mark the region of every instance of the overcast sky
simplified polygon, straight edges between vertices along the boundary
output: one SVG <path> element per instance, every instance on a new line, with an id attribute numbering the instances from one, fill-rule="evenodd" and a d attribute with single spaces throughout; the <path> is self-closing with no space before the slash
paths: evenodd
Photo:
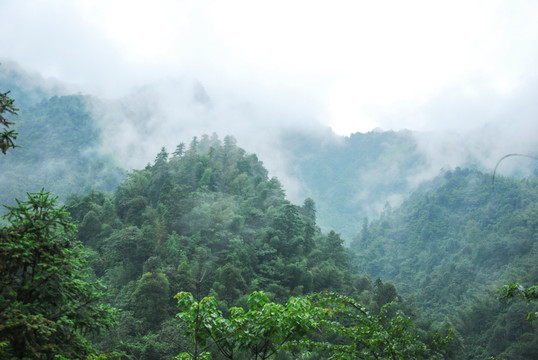
<path id="1" fill-rule="evenodd" d="M 298 117 L 329 126 L 340 135 L 368 131 L 376 128 L 421 130 L 475 128 L 496 117 L 492 109 L 536 87 L 538 67 L 538 1 L 501 1 L 431 1 L 349 1 L 237 0 L 217 1 L 205 0 L 185 1 L 163 0 L 142 1 L 128 0 L 0 0 L 0 58 L 15 60 L 26 69 L 64 81 L 83 91 L 113 97 L 125 94 L 133 87 L 170 78 L 187 78 L 200 81 L 209 93 L 228 93 L 247 102 L 264 101 L 266 106 L 288 110 Z M 536 102 L 530 95 L 528 101 Z"/>

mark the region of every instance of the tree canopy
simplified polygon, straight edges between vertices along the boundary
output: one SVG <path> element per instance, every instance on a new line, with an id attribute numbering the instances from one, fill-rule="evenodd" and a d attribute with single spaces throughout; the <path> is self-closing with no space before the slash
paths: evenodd
<path id="1" fill-rule="evenodd" d="M 370 313 L 366 307 L 352 298 L 334 293 L 325 292 L 303 297 L 290 297 L 285 304 L 272 303 L 265 293 L 256 291 L 249 295 L 246 310 L 240 307 L 233 307 L 227 310 L 228 316 L 222 315 L 215 297 L 206 297 L 197 302 L 189 292 L 181 292 L 176 295 L 180 311 L 177 316 L 183 323 L 183 332 L 190 340 L 183 351 L 174 359 L 211 359 L 217 356 L 227 359 L 239 359 L 249 353 L 251 359 L 267 359 L 279 355 L 287 354 L 295 358 L 365 359 L 437 359 L 444 358 L 446 347 L 451 337 L 437 334 L 435 339 L 429 346 L 422 342 L 414 329 L 411 319 L 399 311 L 394 317 L 389 315 L 392 302 L 385 304 L 378 314 Z"/>
<path id="2" fill-rule="evenodd" d="M 19 109 L 14 106 L 14 100 L 8 96 L 9 92 L 10 91 L 3 93 L 0 92 L 0 123 L 3 127 L 2 131 L 0 134 L 0 149 L 4 155 L 5 155 L 10 147 L 15 148 L 16 146 L 14 142 L 19 134 L 14 130 L 8 128 L 14 123 L 7 118 L 6 115 L 17 115 Z"/>
<path id="3" fill-rule="evenodd" d="M 92 353 L 92 348 L 85 335 L 110 327 L 114 321 L 114 310 L 101 302 L 105 295 L 104 288 L 92 278 L 88 271 L 85 252 L 75 237 L 76 226 L 71 222 L 65 207 L 58 207 L 55 198 L 46 192 L 30 193 L 25 201 L 17 201 L 17 206 L 8 207 L 9 211 L 5 217 L 9 224 L 0 229 L 0 354 L 4 357 L 43 359 L 61 355 L 70 359 Z"/>

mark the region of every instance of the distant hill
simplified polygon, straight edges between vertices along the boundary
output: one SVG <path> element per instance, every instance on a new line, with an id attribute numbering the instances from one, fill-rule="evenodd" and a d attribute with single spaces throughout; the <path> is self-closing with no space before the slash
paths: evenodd
<path id="1" fill-rule="evenodd" d="M 305 185 L 304 196 L 312 197 L 318 206 L 319 224 L 324 230 L 335 229 L 349 240 L 359 233 L 364 217 L 375 218 L 392 204 L 397 205 L 406 197 L 416 185 L 412 177 L 423 170 L 425 158 L 417 149 L 417 143 L 411 131 L 395 131 L 379 132 L 375 131 L 367 133 L 357 133 L 347 137 L 328 136 L 323 138 L 296 133 L 286 136 L 283 142 L 290 165 L 290 174 Z"/>
<path id="2" fill-rule="evenodd" d="M 60 84 L 25 71 L 13 63 L 5 62 L 0 67 L 0 91 L 11 90 L 11 94 L 20 110 L 20 116 L 16 119 L 20 148 L 1 158 L 0 175 L 4 188 L 0 201 L 8 203 L 28 190 L 34 191 L 43 186 L 64 197 L 71 192 L 84 193 L 91 189 L 111 191 L 123 175 L 123 171 L 117 168 L 128 166 L 116 162 L 134 158 L 142 165 L 150 151 L 170 144 L 160 144 L 164 133 L 173 135 L 174 143 L 187 140 L 185 133 L 193 131 L 198 115 L 205 122 L 209 121 L 206 113 L 192 113 L 193 96 L 191 90 L 172 94 L 174 87 L 161 89 L 154 94 L 151 87 L 137 91 L 133 99 L 102 100 L 95 97 L 72 95 Z M 400 205 L 424 179 L 431 179 L 444 167 L 448 169 L 458 166 L 487 170 L 495 164 L 482 166 L 483 158 L 477 159 L 470 146 L 456 149 L 464 155 L 447 165 L 437 159 L 440 155 L 430 156 L 422 145 L 425 135 L 410 131 L 376 131 L 352 134 L 348 137 L 335 135 L 329 128 L 313 127 L 300 130 L 280 129 L 271 135 L 257 134 L 267 143 L 256 152 L 271 174 L 277 174 L 292 202 L 312 197 L 317 206 L 317 221 L 323 231 L 336 230 L 349 243 L 360 231 L 365 218 L 377 219 L 382 213 Z M 183 127 L 175 126 L 176 133 L 166 127 L 166 114 L 154 97 L 177 97 L 188 114 Z M 452 153 L 457 147 L 457 141 L 470 141 L 456 138 L 450 146 L 440 144 L 434 139 L 429 139 L 438 153 Z M 492 150 L 480 142 L 478 147 L 489 156 Z M 207 100 L 207 94 L 198 89 L 197 96 Z"/>
<path id="3" fill-rule="evenodd" d="M 14 204 L 14 198 L 23 198 L 26 191 L 37 191 L 43 187 L 65 200 L 68 195 L 74 193 L 87 193 L 93 189 L 111 192 L 124 176 L 126 172 L 117 166 L 111 156 L 102 154 L 98 151 L 101 133 L 86 106 L 88 98 L 80 95 L 64 96 L 52 96 L 48 85 L 34 85 L 19 71 L 7 69 L 2 66 L 0 70 L 0 91 L 11 91 L 9 96 L 15 100 L 15 105 L 20 109 L 19 116 L 11 117 L 19 134 L 16 143 L 19 147 L 0 157 L 0 181 L 2 188 L 0 195 L 0 204 Z"/>
<path id="4" fill-rule="evenodd" d="M 26 109 L 40 102 L 53 96 L 67 95 L 68 91 L 63 85 L 52 79 L 45 79 L 38 74 L 32 73 L 26 71 L 16 63 L 5 60 L 0 61 L 0 91 L 10 91 L 10 97 L 16 100 L 16 104 L 21 110 Z"/>

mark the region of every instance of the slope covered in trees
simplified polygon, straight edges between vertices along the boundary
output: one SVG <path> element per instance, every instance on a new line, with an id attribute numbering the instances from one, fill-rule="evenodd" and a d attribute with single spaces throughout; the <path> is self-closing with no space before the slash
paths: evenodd
<path id="1" fill-rule="evenodd" d="M 124 171 L 119 168 L 111 157 L 98 152 L 100 132 L 86 107 L 86 98 L 82 96 L 63 96 L 49 98 L 29 107 L 20 107 L 16 98 L 14 104 L 20 108 L 19 115 L 12 120 L 19 135 L 16 142 L 21 151 L 12 151 L 5 155 L 0 164 L 0 180 L 2 184 L 0 204 L 14 204 L 14 198 L 23 198 L 26 191 L 37 192 L 43 187 L 60 196 L 64 200 L 70 193 L 88 193 L 92 188 L 111 192 L 124 176 Z"/>
<path id="2" fill-rule="evenodd" d="M 528 359 L 538 357 L 538 334 L 536 325 L 525 321 L 528 312 L 536 310 L 535 304 L 522 302 L 498 302 L 496 292 L 501 285 L 518 281 L 528 286 L 538 283 L 538 182 L 536 178 L 520 179 L 497 177 L 493 188 L 491 175 L 472 170 L 458 168 L 454 171 L 447 171 L 444 176 L 423 187 L 423 191 L 417 192 L 399 208 L 378 221 L 363 224 L 363 229 L 351 246 L 355 254 L 353 262 L 359 271 L 394 282 L 404 295 L 414 297 L 425 318 L 448 322 L 456 329 L 467 358 L 504 357 L 511 359 Z"/>
<path id="3" fill-rule="evenodd" d="M 250 292 L 263 289 L 275 302 L 283 303 L 291 296 L 300 296 L 324 290 L 334 291 L 358 298 L 375 313 L 384 305 L 399 297 L 394 285 L 379 280 L 374 283 L 366 276 L 355 276 L 351 270 L 351 258 L 340 236 L 332 231 L 324 235 L 316 225 L 315 203 L 309 198 L 301 207 L 288 202 L 278 179 L 268 177 L 267 171 L 255 155 L 247 153 L 236 145 L 234 139 L 228 136 L 222 141 L 214 135 L 194 138 L 187 148 L 181 143 L 171 155 L 163 149 L 152 164 L 141 170 L 132 171 L 112 196 L 97 192 L 84 196 L 73 196 L 67 201 L 71 214 L 79 224 L 78 238 L 94 253 L 92 267 L 97 275 L 108 286 L 111 304 L 123 310 L 119 326 L 105 337 L 96 339 L 103 350 L 122 350 L 136 358 L 170 358 L 187 349 L 181 324 L 173 317 L 177 310 L 173 295 L 181 291 L 192 293 L 198 299 L 209 295 L 218 299 L 218 306 L 223 312 L 230 306 L 246 306 Z M 398 309 L 413 313 L 403 301 L 391 309 L 393 316 Z"/>
<path id="4" fill-rule="evenodd" d="M 1 218 L 8 223 L 0 228 L 0 353 L 3 358 L 16 359 L 29 359 L 71 358 L 94 355 L 92 346 L 85 336 L 91 332 L 95 333 L 112 325 L 114 321 L 115 310 L 100 301 L 105 297 L 102 286 L 93 277 L 86 264 L 86 253 L 80 243 L 75 240 L 76 227 L 70 220 L 69 213 L 56 205 L 57 198 L 42 190 L 36 193 L 27 193 L 27 200 L 16 200 L 17 206 L 6 207 L 10 211 Z M 4 128 L 1 135 L 3 155 L 10 148 L 17 148 L 15 130 L 9 130 L 9 126 L 14 124 L 4 115 L 17 115 L 18 109 L 13 106 L 14 100 L 5 93 L 0 93 L 0 123 Z"/>
<path id="5" fill-rule="evenodd" d="M 110 155 L 103 154 L 100 150 L 102 134 L 89 109 L 88 102 L 91 97 L 78 95 L 61 96 L 67 92 L 61 85 L 50 79 L 44 79 L 37 75 L 28 73 L 14 63 L 4 62 L 0 64 L 0 93 L 9 92 L 8 97 L 14 100 L 13 104 L 18 110 L 18 115 L 4 113 L 14 124 L 9 130 L 15 129 L 18 134 L 16 142 L 19 151 L 11 151 L 4 156 L 0 162 L 0 181 L 2 185 L 0 196 L 0 204 L 14 205 L 14 198 L 24 199 L 26 191 L 36 192 L 44 187 L 64 201 L 70 193 L 87 193 L 92 189 L 111 192 L 123 178 L 125 173 Z"/>
<path id="6" fill-rule="evenodd" d="M 120 324 L 104 337 L 92 338 L 103 351 L 121 350 L 134 358 L 168 358 L 188 349 L 182 325 L 173 317 L 178 311 L 173 295 L 180 291 L 191 292 L 197 300 L 212 295 L 226 320 L 230 306 L 248 307 L 249 293 L 260 289 L 280 305 L 293 295 L 306 300 L 311 292 L 330 290 L 359 299 L 376 316 L 384 305 L 396 298 L 401 301 L 392 307 L 394 317 L 399 309 L 419 319 L 418 329 L 426 343 L 431 343 L 430 333 L 455 328 L 457 341 L 451 344 L 449 358 L 484 358 L 494 356 L 516 359 L 537 358 L 537 325 L 524 322 L 528 312 L 536 312 L 536 306 L 523 302 L 499 302 L 495 291 L 505 283 L 520 282 L 526 287 L 537 283 L 536 248 L 538 208 L 536 179 L 497 178 L 492 190 L 491 176 L 472 170 L 449 171 L 420 190 L 394 212 L 387 208 L 380 219 L 371 223 L 358 221 L 373 208 L 380 209 L 387 199 L 409 191 L 408 177 L 424 163 L 409 132 L 356 134 L 339 142 L 321 143 L 297 134 L 287 137 L 285 150 L 289 153 L 299 179 L 308 186 L 308 197 L 300 207 L 289 202 L 279 181 L 270 177 L 258 158 L 238 147 L 232 137 L 203 136 L 187 145 L 180 144 L 171 155 L 163 149 L 146 169 L 132 171 L 116 189 L 122 174 L 110 159 L 95 152 L 100 134 L 87 110 L 85 96 L 54 97 L 38 101 L 36 96 L 27 96 L 16 123 L 18 149 L 10 149 L 0 163 L 0 174 L 3 187 L 1 202 L 11 204 L 25 192 L 45 188 L 68 199 L 69 208 L 78 225 L 78 236 L 91 254 L 91 270 L 107 285 L 110 295 L 107 302 L 122 310 Z M 318 223 L 329 229 L 328 224 L 336 224 L 350 234 L 360 231 L 349 253 L 337 231 L 321 232 Z M 92 189 L 108 190 L 88 193 Z"/>

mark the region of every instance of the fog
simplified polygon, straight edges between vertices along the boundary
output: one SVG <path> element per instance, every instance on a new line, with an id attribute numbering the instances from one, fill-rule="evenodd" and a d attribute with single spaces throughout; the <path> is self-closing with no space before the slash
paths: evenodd
<path id="1" fill-rule="evenodd" d="M 288 164 L 280 149 L 284 146 L 279 135 L 286 131 L 297 130 L 324 137 L 328 127 L 341 136 L 378 129 L 389 130 L 409 129 L 417 132 L 419 147 L 428 156 L 428 168 L 409 181 L 417 183 L 466 161 L 477 162 L 483 169 L 492 169 L 503 154 L 515 152 L 537 154 L 538 106 L 535 100 L 538 83 L 538 4 L 532 1 L 452 1 L 445 4 L 426 1 L 351 2 L 337 1 L 321 5 L 305 1 L 260 3 L 248 1 L 76 1 L 28 1 L 2 0 L 0 6 L 0 57 L 4 63 L 15 62 L 28 72 L 39 74 L 45 82 L 61 83 L 65 92 L 89 94 L 94 97 L 91 108 L 105 135 L 102 151 L 113 153 L 126 168 L 139 168 L 152 161 L 162 146 L 172 152 L 177 144 L 203 134 L 233 135 L 248 152 L 257 153 L 272 174 L 283 182 L 290 198 L 300 193 L 301 184 L 288 175 Z M 519 159 L 502 164 L 500 172 L 517 170 Z"/>
<path id="2" fill-rule="evenodd" d="M 125 97 L 107 101 L 97 100 L 91 104 L 94 115 L 103 130 L 104 142 L 104 151 L 114 154 L 126 168 L 140 168 L 153 161 L 162 146 L 172 153 L 178 144 L 182 142 L 188 145 L 193 137 L 216 133 L 221 139 L 227 135 L 233 135 L 238 141 L 238 145 L 245 149 L 250 153 L 256 153 L 270 171 L 270 176 L 276 176 L 285 184 L 288 194 L 293 197 L 301 186 L 293 178 L 287 175 L 287 160 L 280 150 L 284 145 L 280 140 L 283 132 L 295 130 L 320 131 L 325 128 L 319 125 L 313 127 L 311 115 L 300 109 L 299 103 L 283 108 L 270 103 L 276 99 L 264 100 L 260 98 L 256 101 L 249 96 L 242 97 L 224 92 L 211 92 L 198 81 L 186 78 L 177 78 L 164 81 L 137 89 Z"/>

